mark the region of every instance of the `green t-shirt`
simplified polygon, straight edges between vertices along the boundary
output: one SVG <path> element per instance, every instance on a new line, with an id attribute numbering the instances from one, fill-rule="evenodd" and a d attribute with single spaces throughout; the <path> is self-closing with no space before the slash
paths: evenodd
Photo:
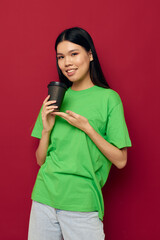
<path id="1" fill-rule="evenodd" d="M 112 164 L 100 151 L 90 138 L 81 130 L 71 125 L 66 120 L 56 115 L 56 120 L 50 136 L 50 143 L 48 149 L 45 163 L 40 167 L 32 194 L 32 200 L 40 202 L 61 210 L 78 211 L 86 212 L 93 211 L 99 211 L 99 219 L 103 220 L 104 210 L 104 203 L 101 189 L 104 185 L 106 181 Z M 114 90 L 95 86 L 93 87 L 79 91 L 75 91 L 69 88 L 66 92 L 60 111 L 63 112 L 70 110 L 87 118 L 91 126 L 106 140 L 110 143 L 119 148 L 132 146 L 125 121 L 122 102 L 119 96 Z M 41 112 L 40 110 L 36 123 L 31 135 L 40 139 L 43 127 L 41 116 Z"/>

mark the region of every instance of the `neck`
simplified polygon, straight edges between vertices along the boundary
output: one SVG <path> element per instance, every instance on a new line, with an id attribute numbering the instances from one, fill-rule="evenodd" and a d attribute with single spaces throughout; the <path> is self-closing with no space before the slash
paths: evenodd
<path id="1" fill-rule="evenodd" d="M 88 81 L 81 81 L 73 82 L 72 86 L 71 87 L 72 90 L 78 91 L 87 89 L 94 86 L 93 81 L 92 83 L 91 79 Z"/>

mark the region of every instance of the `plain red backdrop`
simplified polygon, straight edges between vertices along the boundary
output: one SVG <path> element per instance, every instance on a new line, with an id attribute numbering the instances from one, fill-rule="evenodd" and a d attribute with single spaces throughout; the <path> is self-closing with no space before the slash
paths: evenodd
<path id="1" fill-rule="evenodd" d="M 31 203 L 30 197 L 38 170 L 35 157 L 35 150 L 37 146 L 37 141 L 29 136 L 43 100 L 47 93 L 47 83 L 58 79 L 55 61 L 54 42 L 58 34 L 66 28 L 76 26 L 84 27 L 93 38 L 104 73 L 111 87 L 119 93 L 124 105 L 126 120 L 133 146 L 128 152 L 128 164 L 124 169 L 118 170 L 113 166 L 107 183 L 103 189 L 105 208 L 104 227 L 107 240 L 155 240 L 160 239 L 159 222 L 160 185 L 159 174 L 160 165 L 159 150 L 159 128 L 160 118 L 159 107 L 160 103 L 159 98 L 160 79 L 159 66 L 160 47 L 159 14 L 159 1 L 129 0 L 82 1 L 76 2 L 72 0 L 68 1 L 36 0 L 1 0 L 0 5 L 0 34 L 0 64 L 1 68 L 0 75 L 1 82 L 0 107 L 1 114 L 0 147 L 1 160 L 0 187 L 1 191 L 0 232 L 0 240 L 27 240 L 28 223 Z"/>

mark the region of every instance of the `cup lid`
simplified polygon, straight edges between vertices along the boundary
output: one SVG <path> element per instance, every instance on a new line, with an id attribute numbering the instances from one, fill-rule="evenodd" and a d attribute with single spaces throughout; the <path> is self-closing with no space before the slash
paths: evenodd
<path id="1" fill-rule="evenodd" d="M 47 87 L 52 86 L 60 86 L 67 89 L 67 87 L 64 83 L 55 81 L 53 81 L 49 83 Z"/>

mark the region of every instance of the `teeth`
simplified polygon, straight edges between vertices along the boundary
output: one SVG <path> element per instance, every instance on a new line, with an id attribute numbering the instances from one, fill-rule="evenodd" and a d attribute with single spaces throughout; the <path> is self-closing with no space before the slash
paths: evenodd
<path id="1" fill-rule="evenodd" d="M 72 72 L 76 70 L 74 70 L 69 70 L 66 72 Z"/>

